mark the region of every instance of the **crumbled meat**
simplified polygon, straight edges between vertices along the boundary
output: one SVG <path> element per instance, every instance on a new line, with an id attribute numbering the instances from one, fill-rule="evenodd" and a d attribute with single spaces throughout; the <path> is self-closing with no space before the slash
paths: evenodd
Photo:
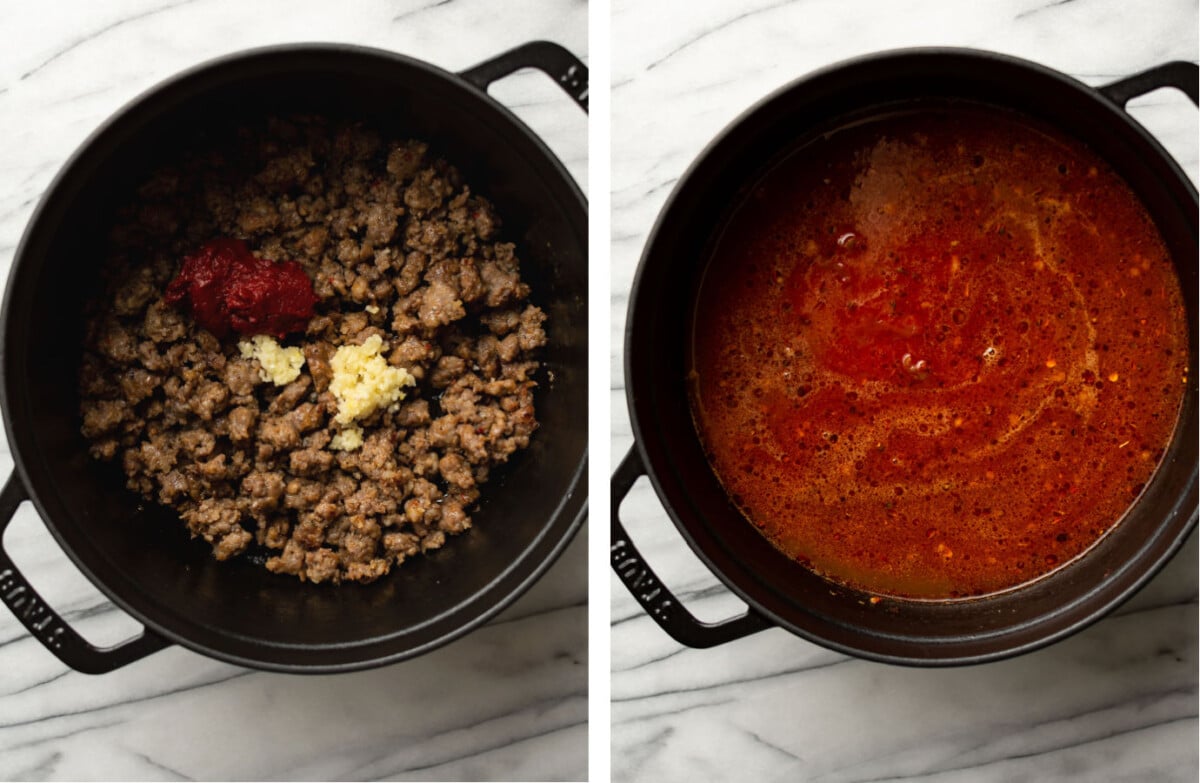
<path id="1" fill-rule="evenodd" d="M 237 358 L 239 359 L 231 359 L 226 363 L 222 381 L 235 396 L 244 396 L 252 394 L 256 385 L 261 382 L 259 367 L 252 360 Z"/>
<path id="2" fill-rule="evenodd" d="M 439 389 L 449 386 L 452 382 L 463 374 L 468 364 L 461 357 L 452 355 L 441 356 L 429 377 L 429 381 L 432 386 Z"/>
<path id="3" fill-rule="evenodd" d="M 97 400 L 83 411 L 83 433 L 86 437 L 92 438 L 112 432 L 124 421 L 130 417 L 131 413 L 128 402 L 124 400 Z"/>
<path id="4" fill-rule="evenodd" d="M 424 292 L 419 310 L 419 319 L 422 326 L 430 332 L 441 326 L 463 318 L 465 314 L 465 310 L 456 290 L 441 282 L 433 282 Z"/>
<path id="5" fill-rule="evenodd" d="M 152 395 L 161 382 L 161 378 L 141 368 L 133 368 L 121 374 L 119 378 L 120 389 L 123 396 L 130 405 L 136 405 Z"/>
<path id="6" fill-rule="evenodd" d="M 206 540 L 220 561 L 260 547 L 268 570 L 314 583 L 367 582 L 471 527 L 470 511 L 492 469 L 526 446 L 536 426 L 533 404 L 538 349 L 545 345 L 544 313 L 530 303 L 513 245 L 498 240 L 501 221 L 490 203 L 463 184 L 456 169 L 433 157 L 423 141 L 389 142 L 359 125 L 298 116 L 210 136 L 206 146 L 151 175 L 117 216 L 103 270 L 104 289 L 91 304 L 79 377 L 81 427 L 94 457 L 119 463 L 132 490 L 176 509 L 193 535 Z M 294 260 L 310 275 L 320 302 L 304 334 L 288 338 L 305 355 L 300 377 L 282 388 L 262 379 L 257 361 L 241 358 L 235 340 L 220 341 L 162 298 L 183 257 L 218 236 L 242 239 L 260 257 Z M 382 337 L 390 365 L 405 368 L 419 383 L 404 401 L 355 423 L 363 428 L 363 444 L 353 451 L 331 449 L 338 403 L 330 391 L 332 356 L 339 345 L 360 344 L 373 335 Z"/>
<path id="7" fill-rule="evenodd" d="M 320 341 L 307 344 L 304 348 L 305 366 L 317 392 L 323 392 L 328 388 L 333 376 L 333 372 L 329 362 L 335 350 L 333 346 L 326 342 Z"/>
<path id="8" fill-rule="evenodd" d="M 281 471 L 267 472 L 256 469 L 244 479 L 241 485 L 243 495 L 249 498 L 249 510 L 256 518 L 260 518 L 267 512 L 273 511 L 279 506 L 281 498 L 284 492 L 284 475 Z"/>
<path id="9" fill-rule="evenodd" d="M 259 427 L 258 436 L 261 442 L 272 447 L 277 450 L 285 450 L 297 447 L 300 443 L 300 432 L 294 423 L 286 417 L 270 417 L 262 420 Z"/>
<path id="10" fill-rule="evenodd" d="M 246 441 L 253 435 L 255 423 L 258 416 L 258 411 L 256 407 L 246 406 L 240 406 L 229 412 L 228 419 L 229 437 L 236 443 L 241 443 Z"/>
<path id="11" fill-rule="evenodd" d="M 465 488 L 473 487 L 475 483 L 471 469 L 460 454 L 450 453 L 439 460 L 439 469 L 442 476 L 449 484 L 456 487 Z"/>
<path id="12" fill-rule="evenodd" d="M 115 293 L 113 304 L 113 311 L 120 316 L 130 316 L 141 312 L 157 295 L 150 268 L 143 268 Z"/>
<path id="13" fill-rule="evenodd" d="M 181 514 L 193 533 L 200 536 L 213 545 L 214 556 L 219 560 L 224 560 L 245 550 L 253 538 L 251 534 L 240 525 L 240 514 L 234 501 L 230 499 L 204 499 L 193 507 L 185 508 Z"/>
<path id="14" fill-rule="evenodd" d="M 424 159 L 428 146 L 422 142 L 408 142 L 397 146 L 389 154 L 386 165 L 386 171 L 399 183 L 405 183 L 411 179 L 419 169 Z"/>

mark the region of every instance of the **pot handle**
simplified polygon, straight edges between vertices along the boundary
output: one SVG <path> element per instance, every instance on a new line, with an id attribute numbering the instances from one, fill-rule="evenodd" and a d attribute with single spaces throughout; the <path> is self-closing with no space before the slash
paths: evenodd
<path id="1" fill-rule="evenodd" d="M 170 642 L 146 628 L 139 636 L 111 647 L 99 648 L 91 645 L 50 608 L 17 568 L 3 546 L 3 534 L 22 502 L 28 499 L 28 494 L 15 470 L 0 493 L 0 599 L 41 643 L 72 669 L 89 674 L 102 674 L 124 666 L 169 646 Z"/>
<path id="2" fill-rule="evenodd" d="M 523 45 L 481 63 L 460 73 L 461 77 L 485 92 L 490 84 L 522 68 L 530 67 L 539 69 L 555 80 L 564 91 L 586 112 L 588 108 L 588 68 L 569 51 L 560 45 L 546 41 L 535 41 Z"/>
<path id="3" fill-rule="evenodd" d="M 1174 87 L 1185 93 L 1194 104 L 1200 105 L 1200 67 L 1195 63 L 1183 61 L 1171 61 L 1098 88 L 1101 93 L 1111 101 L 1124 108 L 1130 99 L 1162 87 Z"/>
<path id="4" fill-rule="evenodd" d="M 617 575 L 649 615 L 676 641 L 693 648 L 711 648 L 774 627 L 771 621 L 752 610 L 733 618 L 715 623 L 702 622 L 689 612 L 661 582 L 632 543 L 619 518 L 620 504 L 640 476 L 645 475 L 646 471 L 635 445 L 624 458 L 613 475 L 611 483 L 611 564 Z"/>

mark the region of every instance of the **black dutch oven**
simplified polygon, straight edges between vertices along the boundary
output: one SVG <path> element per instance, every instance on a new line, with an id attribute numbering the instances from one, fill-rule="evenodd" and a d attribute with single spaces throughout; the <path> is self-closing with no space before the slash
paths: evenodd
<path id="1" fill-rule="evenodd" d="M 587 211 L 584 196 L 562 165 L 530 129 L 485 92 L 491 83 L 522 67 L 544 70 L 586 111 L 587 68 L 557 45 L 537 41 L 455 74 L 395 53 L 341 45 L 290 45 L 235 54 L 195 68 L 150 90 L 117 113 L 77 150 L 44 195 L 18 248 L 5 292 L 0 337 L 3 373 L 0 401 L 17 470 L 0 493 L 0 535 L 23 500 L 30 499 L 68 556 L 107 597 L 146 626 L 142 636 L 104 650 L 88 644 L 42 601 L 5 553 L 0 552 L 0 597 L 41 642 L 72 668 L 93 674 L 120 667 L 173 643 L 243 666 L 294 672 L 334 672 L 365 668 L 416 656 L 457 638 L 505 608 L 547 569 L 582 524 L 586 512 L 587 374 Z M 507 237 L 517 242 L 525 276 L 550 318 L 544 360 L 554 379 L 537 397 L 541 427 L 528 450 L 487 489 L 472 532 L 368 586 L 314 587 L 273 575 L 246 560 L 217 563 L 201 542 L 191 541 L 176 514 L 130 494 L 117 468 L 90 460 L 80 431 L 76 377 L 81 348 L 83 303 L 98 283 L 94 260 L 103 249 L 115 202 L 154 161 L 179 150 L 170 145 L 215 118 L 260 116 L 271 111 L 314 111 L 363 119 L 389 132 L 425 139 L 497 205 Z"/>
<path id="2" fill-rule="evenodd" d="M 977 663 L 1030 651 L 1069 635 L 1111 611 L 1149 580 L 1181 545 L 1197 521 L 1197 190 L 1163 148 L 1123 110 L 1127 100 L 1160 87 L 1177 87 L 1197 102 L 1197 65 L 1175 61 L 1095 90 L 1044 66 L 1006 56 L 973 50 L 925 49 L 883 53 L 837 64 L 786 86 L 741 115 L 712 142 L 677 184 L 649 237 L 632 288 L 625 339 L 625 378 L 635 444 L 612 478 L 612 566 L 646 611 L 678 642 L 698 648 L 721 644 L 775 626 L 837 651 L 883 662 L 926 666 Z M 748 523 L 723 492 L 705 457 L 691 420 L 684 377 L 693 305 L 712 235 L 695 227 L 719 227 L 738 197 L 780 154 L 850 122 L 927 102 L 944 103 L 964 100 L 1010 108 L 1058 127 L 1108 160 L 1142 199 L 1170 248 L 1185 294 L 1189 322 L 1190 370 L 1182 410 L 1172 441 L 1155 476 L 1119 525 L 1084 557 L 1042 579 L 1013 590 L 971 600 L 869 602 L 866 594 L 826 582 L 779 552 Z M 673 521 L 699 558 L 750 607 L 746 614 L 718 623 L 699 623 L 660 582 L 637 551 L 619 520 L 619 505 L 635 481 L 645 473 Z"/>

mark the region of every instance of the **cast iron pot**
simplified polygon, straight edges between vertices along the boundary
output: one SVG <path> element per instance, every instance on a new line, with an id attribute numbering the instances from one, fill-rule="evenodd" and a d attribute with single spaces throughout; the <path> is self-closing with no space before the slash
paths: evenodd
<path id="1" fill-rule="evenodd" d="M 1123 110 L 1128 99 L 1163 86 L 1177 87 L 1197 101 L 1197 65 L 1173 62 L 1095 90 L 1039 64 L 973 50 L 927 49 L 884 53 L 842 63 L 793 82 L 742 114 L 711 143 L 676 186 L 650 235 L 633 283 L 625 339 L 626 394 L 636 442 L 612 478 L 612 567 L 646 610 L 673 638 L 691 647 L 711 647 L 775 626 L 841 652 L 884 662 L 927 666 L 985 662 L 1031 650 L 1067 636 L 1110 611 L 1144 584 L 1178 549 L 1197 520 L 1197 192 L 1160 145 Z M 749 524 L 726 496 L 705 458 L 690 417 L 684 378 L 692 308 L 712 236 L 696 226 L 720 226 L 732 203 L 779 155 L 826 131 L 887 111 L 960 99 L 1011 108 L 1050 123 L 1084 142 L 1112 164 L 1143 200 L 1170 248 L 1187 300 L 1191 367 L 1179 423 L 1161 466 L 1125 519 L 1083 558 L 1023 588 L 969 601 L 886 601 L 872 606 L 866 594 L 829 583 L 778 552 Z M 750 607 L 746 614 L 718 623 L 699 623 L 660 582 L 637 551 L 619 520 L 619 505 L 637 478 L 646 473 L 672 520 L 700 559 Z"/>
<path id="2" fill-rule="evenodd" d="M 88 644 L 41 600 L 5 553 L 0 553 L 0 596 L 37 638 L 73 669 L 96 673 L 120 667 L 172 643 L 245 666 L 294 672 L 335 672 L 372 667 L 422 654 L 477 627 L 515 599 L 546 570 L 584 521 L 586 502 L 586 349 L 587 222 L 585 198 L 562 165 L 526 125 L 485 93 L 490 83 L 522 67 L 546 71 L 586 111 L 587 71 L 580 61 L 556 44 L 527 44 L 456 75 L 391 52 L 339 45 L 296 45 L 243 52 L 208 63 L 161 84 L 126 106 L 83 144 L 48 188 L 16 252 L 0 317 L 0 401 L 17 470 L 0 493 L 0 535 L 23 500 L 31 500 L 52 534 L 77 566 L 110 599 L 145 625 L 142 636 L 104 650 Z M 191 540 L 176 514 L 127 492 L 119 469 L 90 460 L 81 434 L 76 381 L 82 335 L 82 304 L 98 284 L 94 259 L 101 253 L 114 202 L 153 161 L 180 151 L 170 145 L 210 119 L 299 109 L 360 117 L 386 131 L 426 140 L 496 204 L 505 236 L 517 242 L 525 276 L 549 318 L 544 359 L 554 379 L 536 398 L 541 428 L 529 448 L 487 488 L 472 531 L 371 585 L 315 586 L 276 576 L 245 560 L 217 563 L 202 542 Z"/>

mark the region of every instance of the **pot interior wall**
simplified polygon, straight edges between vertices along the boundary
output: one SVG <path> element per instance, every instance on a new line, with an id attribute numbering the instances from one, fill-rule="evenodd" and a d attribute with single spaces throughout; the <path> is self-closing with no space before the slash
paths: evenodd
<path id="1" fill-rule="evenodd" d="M 230 657 L 285 666 L 342 665 L 417 652 L 481 620 L 523 587 L 565 543 L 580 516 L 586 487 L 581 482 L 586 451 L 586 216 L 578 192 L 540 144 L 496 107 L 442 73 L 412 63 L 357 52 L 275 53 L 229 62 L 184 79 L 126 113 L 91 142 L 59 183 L 24 245 L 7 316 L 5 362 L 10 434 L 51 527 L 85 570 L 120 602 L 175 639 Z M 180 153 L 180 141 L 205 124 L 287 111 L 313 111 L 362 119 L 382 131 L 427 140 L 435 154 L 458 166 L 467 182 L 492 200 L 504 222 L 501 235 L 515 242 L 535 301 L 547 311 L 549 344 L 542 357 L 554 380 L 543 377 L 536 401 L 541 427 L 532 444 L 486 486 L 474 529 L 427 556 L 417 557 L 373 585 L 314 586 L 271 574 L 244 559 L 217 564 L 202 541 L 191 541 L 178 516 L 125 490 L 119 469 L 90 460 L 80 433 L 75 374 L 80 355 L 83 303 L 94 291 L 114 208 L 151 163 Z"/>
<path id="2" fill-rule="evenodd" d="M 627 375 L 637 437 L 645 451 L 656 488 L 689 543 L 729 587 L 784 626 L 828 645 L 882 659 L 914 662 L 983 659 L 1035 646 L 1072 630 L 1135 589 L 1177 547 L 1193 519 L 1196 506 L 1196 360 L 1197 288 L 1195 195 L 1167 155 L 1129 126 L 1116 108 L 1050 74 L 979 55 L 950 55 L 895 57 L 891 62 L 863 61 L 821 73 L 763 103 L 712 145 L 685 177 L 656 228 L 640 270 L 627 337 Z M 690 419 L 684 376 L 693 302 L 714 235 L 689 229 L 696 226 L 720 226 L 746 189 L 773 163 L 808 140 L 862 118 L 932 102 L 943 105 L 948 100 L 968 100 L 1016 109 L 1081 138 L 1114 166 L 1145 202 L 1173 254 L 1186 299 L 1190 324 L 1191 374 L 1175 439 L 1153 481 L 1121 524 L 1085 557 L 1038 582 L 985 600 L 936 602 L 890 601 L 872 606 L 863 593 L 832 585 L 776 551 L 728 500 L 707 463 Z"/>

